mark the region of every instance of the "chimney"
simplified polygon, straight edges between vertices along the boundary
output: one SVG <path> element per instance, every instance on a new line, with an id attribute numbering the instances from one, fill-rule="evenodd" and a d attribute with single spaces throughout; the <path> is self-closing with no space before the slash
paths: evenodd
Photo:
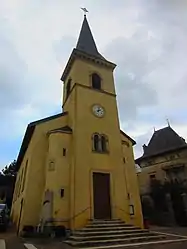
<path id="1" fill-rule="evenodd" d="M 143 147 L 143 151 L 146 152 L 147 146 L 145 144 L 141 147 Z"/>

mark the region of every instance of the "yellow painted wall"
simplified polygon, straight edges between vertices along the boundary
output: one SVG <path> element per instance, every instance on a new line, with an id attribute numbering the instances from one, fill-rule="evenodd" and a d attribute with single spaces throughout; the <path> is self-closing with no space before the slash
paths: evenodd
<path id="1" fill-rule="evenodd" d="M 73 132 L 75 139 L 73 142 L 74 160 L 72 171 L 72 178 L 75 183 L 74 189 L 72 191 L 72 197 L 71 216 L 73 216 L 82 213 L 74 219 L 73 226 L 75 227 L 79 227 L 83 226 L 88 218 L 93 217 L 93 202 L 92 179 L 92 172 L 106 172 L 111 174 L 111 189 L 112 211 L 113 217 L 117 217 L 126 220 L 130 220 L 129 211 L 129 204 L 126 200 L 127 196 L 126 184 L 126 180 L 123 161 L 123 153 L 127 153 L 125 148 L 122 152 L 121 136 L 120 133 L 117 107 L 115 93 L 113 74 L 112 70 L 107 68 L 101 67 L 92 63 L 77 59 L 74 63 L 67 80 L 71 78 L 72 90 L 71 94 L 68 98 L 64 105 L 64 110 L 69 112 L 69 117 L 72 121 Z M 131 179 L 136 182 L 130 183 L 135 185 L 132 191 L 133 193 L 133 198 L 137 195 L 134 205 L 136 205 L 136 218 L 134 218 L 134 224 L 142 226 L 141 208 L 136 175 L 134 165 L 132 148 L 132 144 L 129 150 L 129 161 L 128 174 L 130 170 Z M 109 142 L 109 154 L 100 154 L 92 152 L 92 135 L 96 132 L 103 133 L 108 136 Z M 95 90 L 91 88 L 91 79 L 90 75 L 95 72 L 101 76 L 102 80 L 102 91 Z M 104 118 L 99 119 L 93 116 L 91 108 L 93 104 L 99 104 L 104 107 L 106 113 Z M 64 91 L 64 102 L 66 96 Z M 81 213 L 83 210 L 87 210 L 85 212 Z"/>
<path id="2" fill-rule="evenodd" d="M 49 135 L 49 141 L 48 164 L 46 168 L 46 181 L 45 190 L 49 189 L 53 191 L 54 195 L 53 210 L 53 218 L 58 221 L 58 225 L 63 224 L 68 227 L 69 223 L 65 220 L 68 220 L 70 216 L 70 200 L 69 202 L 70 194 L 70 186 L 71 188 L 70 179 L 71 157 L 72 156 L 71 147 L 72 139 L 72 135 L 70 134 L 56 132 Z M 49 170 L 49 163 L 54 161 L 54 170 Z M 64 197 L 62 198 L 60 194 L 60 189 L 64 189 Z M 63 156 L 63 148 L 67 149 L 66 150 L 66 154 L 67 155 Z M 62 222 L 64 219 L 65 223 Z"/>
<path id="3" fill-rule="evenodd" d="M 138 226 L 143 227 L 143 223 L 142 214 L 141 204 L 139 188 L 137 173 L 136 173 L 134 157 L 133 148 L 132 142 L 125 136 L 121 133 L 122 146 L 124 162 L 124 170 L 125 174 L 126 182 L 127 193 L 129 193 L 129 199 L 127 195 L 126 199 L 129 203 L 130 205 L 134 205 L 134 215 L 130 216 L 129 218 L 129 222 Z"/>
<path id="4" fill-rule="evenodd" d="M 75 83 L 82 84 L 80 85 L 91 87 L 91 74 L 93 73 L 98 73 L 102 80 L 101 85 L 102 90 L 103 90 L 107 92 L 115 94 L 115 88 L 113 74 L 112 70 L 100 65 L 99 66 L 98 65 L 93 62 L 89 61 L 89 63 L 84 60 L 77 58 L 74 62 L 72 67 L 64 83 L 63 94 L 63 103 L 65 102 L 66 96 L 66 87 L 67 83 L 70 78 L 72 79 L 71 88 Z M 99 68 L 99 70 L 98 71 L 98 66 Z M 82 72 L 84 73 L 79 73 Z"/>
<path id="5" fill-rule="evenodd" d="M 156 178 L 157 179 L 163 182 L 167 176 L 165 170 L 163 170 L 163 168 L 171 165 L 182 164 L 186 164 L 187 156 L 187 150 L 184 150 L 180 151 L 176 151 L 172 153 L 171 152 L 166 154 L 163 156 L 158 156 L 151 159 L 143 160 L 140 165 L 142 169 L 141 168 L 141 173 L 138 174 L 138 177 L 140 189 L 140 193 L 143 194 L 149 193 L 150 189 L 150 175 L 155 174 Z M 171 160 L 171 158 L 172 156 L 174 156 L 176 157 Z M 187 170 L 185 167 L 185 172 L 187 172 Z"/>
<path id="6" fill-rule="evenodd" d="M 68 115 L 45 122 L 37 125 L 21 166 L 18 173 L 17 182 L 28 159 L 28 164 L 27 177 L 24 192 L 15 201 L 12 208 L 12 212 L 13 220 L 17 221 L 19 214 L 21 197 L 24 199 L 23 211 L 20 230 L 25 225 L 38 225 L 43 203 L 44 194 L 46 190 L 53 191 L 54 195 L 53 210 L 53 218 L 57 221 L 67 220 L 63 224 L 72 228 L 76 228 L 84 226 L 89 218 L 93 218 L 93 189 L 92 176 L 93 172 L 103 172 L 110 173 L 111 181 L 110 189 L 112 212 L 112 218 L 120 218 L 126 222 L 130 222 L 138 226 L 142 226 L 142 219 L 138 188 L 134 162 L 133 150 L 131 141 L 121 135 L 120 131 L 114 84 L 113 74 L 113 70 L 78 59 L 74 63 L 67 80 L 71 77 L 72 81 L 72 92 L 65 102 L 63 107 L 64 111 L 68 111 Z M 107 135 L 109 143 L 109 153 L 96 153 L 92 151 L 92 135 L 96 132 Z M 98 73 L 102 79 L 102 91 L 95 90 L 90 88 L 91 84 L 90 75 L 94 72 Z M 105 110 L 105 116 L 102 118 L 96 118 L 92 113 L 92 104 L 99 104 L 103 106 Z M 65 134 L 59 132 L 48 134 L 50 130 L 65 126 L 68 125 L 73 129 L 73 134 Z M 135 215 L 130 218 L 129 209 L 129 203 L 134 205 L 135 209 Z M 60 189 L 64 187 L 65 193 L 64 199 L 60 197 Z M 126 140 L 131 145 L 128 147 L 122 146 L 122 140 Z M 54 162 L 54 170 L 49 170 L 50 162 Z M 63 148 L 67 148 L 67 155 L 63 158 Z M 126 162 L 122 162 L 125 156 Z M 128 192 L 131 196 L 129 201 Z"/>
<path id="7" fill-rule="evenodd" d="M 46 160 L 48 152 L 48 138 L 47 133 L 49 130 L 58 128 L 64 126 L 67 122 L 67 116 L 62 116 L 62 117 L 37 125 L 35 129 L 34 133 L 30 142 L 17 176 L 17 182 L 27 160 L 28 160 L 27 176 L 26 179 L 24 191 L 14 200 L 12 208 L 12 218 L 17 224 L 19 219 L 20 211 L 20 205 L 22 197 L 24 201 L 23 204 L 23 209 L 21 221 L 20 231 L 24 225 L 35 225 L 39 223 L 40 216 L 40 212 L 42 205 L 44 189 L 45 189 L 46 176 L 45 174 Z M 15 190 L 17 187 L 16 183 Z"/>
<path id="8" fill-rule="evenodd" d="M 28 175 L 30 175 L 31 168 L 30 165 L 30 161 L 28 156 L 24 157 L 22 164 L 17 174 L 15 186 L 13 198 L 13 202 L 11 212 L 11 216 L 15 224 L 18 225 L 20 215 L 21 207 L 21 201 L 23 198 L 23 204 L 25 207 L 25 193 L 27 192 L 28 186 Z M 25 185 L 23 182 L 24 178 L 24 173 L 26 169 L 25 181 Z M 28 154 L 26 155 L 29 155 L 30 148 L 28 150 Z M 23 215 L 22 217 L 21 222 L 23 221 Z M 23 210 L 22 213 L 23 214 Z"/>
<path id="9" fill-rule="evenodd" d="M 119 190 L 117 184 L 124 185 L 124 180 L 122 177 L 122 156 L 120 136 L 118 122 L 116 115 L 116 104 L 115 97 L 102 94 L 97 91 L 93 91 L 77 86 L 77 115 L 74 133 L 76 138 L 75 143 L 75 156 L 76 160 L 75 165 L 75 197 L 74 214 L 76 214 L 88 207 L 92 205 L 92 199 L 90 200 L 91 177 L 91 172 L 96 171 L 112 173 L 111 180 L 113 180 L 113 185 L 111 188 L 111 197 L 114 203 L 119 203 L 119 206 L 125 206 L 123 192 L 119 195 Z M 109 154 L 92 153 L 92 135 L 96 132 L 103 133 L 108 136 L 109 144 Z M 91 106 L 95 103 L 99 103 L 106 109 L 106 113 L 104 118 L 99 119 L 94 116 L 91 111 Z M 114 182 L 115 178 L 119 180 L 114 183 Z M 77 226 L 81 226 L 81 224 L 74 224 Z M 84 124 L 86 119 L 86 125 Z M 93 215 L 93 210 L 91 210 L 91 211 Z M 84 154 L 84 161 L 83 157 Z"/>

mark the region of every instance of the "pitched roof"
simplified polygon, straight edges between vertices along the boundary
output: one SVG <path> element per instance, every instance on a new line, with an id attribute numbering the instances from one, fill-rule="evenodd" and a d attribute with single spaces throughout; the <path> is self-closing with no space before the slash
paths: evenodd
<path id="1" fill-rule="evenodd" d="M 80 33 L 76 47 L 76 49 L 80 50 L 81 51 L 86 53 L 87 54 L 92 55 L 105 60 L 105 58 L 98 52 L 95 41 L 94 40 L 92 33 L 87 20 L 86 16 L 84 16 L 84 18 Z"/>
<path id="2" fill-rule="evenodd" d="M 107 60 L 98 52 L 97 47 L 95 42 L 90 28 L 87 19 L 85 15 L 82 25 L 76 48 L 74 48 L 72 52 L 61 77 L 61 80 L 65 82 L 66 78 L 68 75 L 75 60 L 75 58 L 79 58 L 97 63 L 101 66 L 108 67 L 112 69 L 113 71 L 116 66 L 117 65 Z"/>
<path id="3" fill-rule="evenodd" d="M 142 159 L 146 157 L 150 157 L 156 155 L 166 152 L 176 149 L 183 148 L 181 147 L 186 147 L 187 145 L 184 139 L 177 134 L 170 126 L 168 126 L 154 132 L 147 146 L 144 145 L 144 152 L 142 157 L 140 158 Z"/>
<path id="4" fill-rule="evenodd" d="M 120 130 L 121 133 L 131 141 L 134 146 L 136 143 L 136 141 L 134 140 L 124 132 L 125 131 Z"/>
<path id="5" fill-rule="evenodd" d="M 28 147 L 36 126 L 37 125 L 41 123 L 43 123 L 68 114 L 68 112 L 64 112 L 59 114 L 58 114 L 45 118 L 32 122 L 29 124 L 28 125 L 24 136 L 20 150 L 18 156 L 16 166 L 17 170 L 18 170 L 21 164 L 25 154 Z"/>
<path id="6" fill-rule="evenodd" d="M 66 125 L 66 126 L 51 130 L 49 133 L 61 132 L 64 133 L 72 133 L 72 129 L 70 127 Z"/>

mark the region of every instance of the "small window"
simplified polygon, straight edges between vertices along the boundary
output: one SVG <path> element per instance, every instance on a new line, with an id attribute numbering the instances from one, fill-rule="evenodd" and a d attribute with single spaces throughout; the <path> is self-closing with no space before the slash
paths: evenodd
<path id="1" fill-rule="evenodd" d="M 126 159 L 124 158 L 123 157 L 123 162 L 126 163 Z"/>
<path id="2" fill-rule="evenodd" d="M 130 215 L 134 215 L 135 214 L 134 211 L 134 205 L 129 205 L 129 209 Z"/>
<path id="3" fill-rule="evenodd" d="M 69 96 L 71 88 L 71 79 L 69 79 L 67 83 L 66 90 L 66 98 Z"/>
<path id="4" fill-rule="evenodd" d="M 93 138 L 94 142 L 93 140 L 94 145 L 95 146 L 93 146 L 95 151 L 99 151 L 100 148 L 99 143 L 99 139 L 100 141 L 99 136 L 98 134 L 94 134 Z"/>
<path id="5" fill-rule="evenodd" d="M 49 169 L 48 167 L 49 171 L 54 171 L 55 169 L 55 163 L 52 161 L 50 161 L 49 164 Z"/>
<path id="6" fill-rule="evenodd" d="M 98 89 L 99 91 L 101 88 L 101 79 L 99 75 L 95 73 L 93 74 L 92 75 L 92 86 L 94 89 Z"/>
<path id="7" fill-rule="evenodd" d="M 107 140 L 105 136 L 103 134 L 101 137 L 101 148 L 102 152 L 106 152 L 107 150 Z"/>
<path id="8" fill-rule="evenodd" d="M 64 189 L 61 189 L 60 192 L 61 199 L 62 198 L 64 197 Z"/>
<path id="9" fill-rule="evenodd" d="M 67 149 L 63 148 L 63 156 L 66 156 L 66 150 Z"/>
<path id="10" fill-rule="evenodd" d="M 155 174 L 151 174 L 150 177 L 151 180 L 156 179 L 156 175 Z"/>

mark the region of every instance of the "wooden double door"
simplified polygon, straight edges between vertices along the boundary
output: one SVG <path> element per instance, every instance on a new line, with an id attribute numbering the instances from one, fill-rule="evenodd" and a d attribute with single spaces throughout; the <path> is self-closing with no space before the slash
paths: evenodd
<path id="1" fill-rule="evenodd" d="M 98 173 L 94 172 L 93 175 L 93 192 L 94 210 L 94 219 L 110 219 L 111 217 L 111 207 L 110 188 L 110 174 L 108 173 Z"/>

